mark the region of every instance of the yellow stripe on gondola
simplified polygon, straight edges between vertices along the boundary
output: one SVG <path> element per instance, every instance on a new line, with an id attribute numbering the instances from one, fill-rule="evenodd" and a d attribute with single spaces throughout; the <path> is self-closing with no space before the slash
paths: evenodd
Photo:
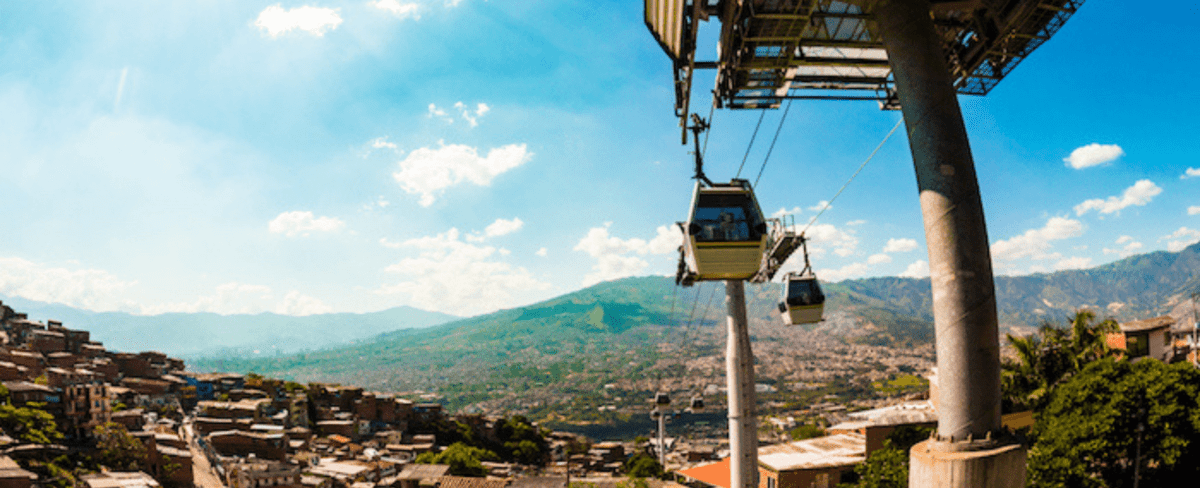
<path id="1" fill-rule="evenodd" d="M 697 242 L 696 244 L 697 248 L 757 248 L 763 245 L 760 241 L 750 241 L 748 242 Z"/>

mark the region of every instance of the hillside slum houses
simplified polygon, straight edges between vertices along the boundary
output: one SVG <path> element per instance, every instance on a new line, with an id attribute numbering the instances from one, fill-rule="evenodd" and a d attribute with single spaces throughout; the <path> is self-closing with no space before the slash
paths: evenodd
<path id="1" fill-rule="evenodd" d="M 305 385 L 253 375 L 187 373 L 184 362 L 157 352 L 128 353 L 109 351 L 86 331 L 67 328 L 59 321 L 36 322 L 0 303 L 0 380 L 8 390 L 11 407 L 43 410 L 53 416 L 61 437 L 48 444 L 25 441 L 13 432 L 0 433 L 0 488 L 27 488 L 62 484 L 67 481 L 44 466 L 46 460 L 96 455 L 97 437 L 119 431 L 140 443 L 143 449 L 135 472 L 105 471 L 77 475 L 76 484 L 93 488 L 214 487 L 253 488 L 282 486 L 300 488 L 501 488 L 509 485 L 527 488 L 564 488 L 568 465 L 572 476 L 589 476 L 598 487 L 616 486 L 623 462 L 635 447 L 619 443 L 601 443 L 579 453 L 586 440 L 569 433 L 554 432 L 547 440 L 551 453 L 542 466 L 523 466 L 512 463 L 484 462 L 487 478 L 450 477 L 447 465 L 414 464 L 417 455 L 442 450 L 449 441 L 427 433 L 431 425 L 466 425 L 483 438 L 494 438 L 500 418 L 477 415 L 447 415 L 440 403 L 419 403 L 394 395 L 368 391 L 360 387 L 312 383 Z"/>

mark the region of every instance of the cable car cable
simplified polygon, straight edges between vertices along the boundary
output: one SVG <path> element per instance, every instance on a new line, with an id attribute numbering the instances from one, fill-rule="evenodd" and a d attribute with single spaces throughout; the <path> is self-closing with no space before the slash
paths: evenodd
<path id="1" fill-rule="evenodd" d="M 800 235 L 804 235 L 805 233 L 826 210 L 830 208 L 831 204 L 847 187 L 872 159 L 900 126 L 904 121 L 902 116 L 888 133 L 841 188 L 836 192 L 832 198 L 827 201 L 824 206 L 810 221 L 800 233 Z"/>
<path id="2" fill-rule="evenodd" d="M 706 155 L 707 148 L 709 137 L 711 130 L 707 130 L 705 134 L 703 148 L 701 152 L 702 156 Z M 710 109 L 710 113 L 707 120 L 708 122 L 708 128 L 711 128 L 714 116 L 715 110 L 715 102 Z"/>
<path id="3" fill-rule="evenodd" d="M 794 99 L 789 99 L 788 103 L 782 116 L 773 139 L 758 173 L 758 174 L 752 186 L 757 187 L 759 180 L 760 180 L 766 165 L 772 153 L 781 131 L 791 106 Z"/>
<path id="4" fill-rule="evenodd" d="M 764 117 L 765 117 L 766 109 L 762 109 L 760 112 L 760 117 L 753 133 L 742 161 L 735 176 L 735 179 L 740 177 L 740 174 L 751 150 Z"/>

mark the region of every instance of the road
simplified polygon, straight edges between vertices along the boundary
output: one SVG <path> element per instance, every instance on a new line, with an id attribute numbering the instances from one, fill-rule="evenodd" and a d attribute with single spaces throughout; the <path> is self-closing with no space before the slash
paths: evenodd
<path id="1" fill-rule="evenodd" d="M 225 488 L 224 484 L 210 463 L 207 457 L 197 443 L 195 434 L 189 421 L 183 427 L 189 449 L 192 454 L 194 485 L 200 488 Z"/>

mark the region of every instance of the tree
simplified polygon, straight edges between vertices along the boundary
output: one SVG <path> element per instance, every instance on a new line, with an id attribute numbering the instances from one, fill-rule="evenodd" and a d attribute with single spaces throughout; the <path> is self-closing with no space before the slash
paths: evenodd
<path id="1" fill-rule="evenodd" d="M 456 442 L 441 452 L 437 453 L 427 452 L 418 456 L 415 462 L 426 464 L 443 464 L 449 466 L 448 474 L 458 476 L 482 477 L 487 475 L 487 469 L 482 465 L 482 461 L 495 461 L 499 458 L 494 452 L 484 449 L 470 446 L 460 442 Z"/>
<path id="2" fill-rule="evenodd" d="M 1059 387 L 1045 410 L 1038 414 L 1034 432 L 1035 442 L 1030 451 L 1028 466 L 1029 486 L 1046 487 L 1070 486 L 1111 488 L 1132 486 L 1135 468 L 1139 471 L 1141 486 L 1190 486 L 1200 475 L 1200 448 L 1194 441 L 1200 437 L 1200 373 L 1186 362 L 1169 366 L 1151 358 L 1133 362 L 1106 358 L 1094 362 Z"/>
<path id="3" fill-rule="evenodd" d="M 635 478 L 662 477 L 663 473 L 663 468 L 654 457 L 644 452 L 639 452 L 624 462 L 624 470 L 628 476 Z"/>
<path id="4" fill-rule="evenodd" d="M 931 427 L 901 426 L 892 431 L 884 441 L 883 447 L 870 453 L 865 461 L 856 466 L 854 470 L 857 480 L 853 482 L 839 484 L 839 488 L 905 488 L 908 482 L 909 452 L 914 444 L 930 437 Z"/>
<path id="5" fill-rule="evenodd" d="M 804 423 L 791 430 L 789 433 L 793 440 L 802 440 L 811 438 L 820 437 L 825 435 L 824 429 L 817 425 Z"/>
<path id="6" fill-rule="evenodd" d="M 1110 318 L 1096 323 L 1094 313 L 1088 310 L 1079 310 L 1067 328 L 1060 328 L 1049 322 L 1043 324 L 1036 333 L 1027 337 L 1006 336 L 1016 355 L 1016 359 L 1005 359 L 1002 363 L 1003 410 L 1008 411 L 1041 410 L 1049 401 L 1053 390 L 1092 362 L 1112 355 L 1105 341 L 1106 335 L 1117 330 L 1117 323 Z"/>
<path id="7" fill-rule="evenodd" d="M 93 430 L 96 441 L 96 452 L 95 457 L 97 462 L 113 470 L 122 471 L 137 471 L 146 458 L 146 450 L 144 444 L 128 432 L 124 426 L 111 422 L 101 425 L 97 425 Z"/>
<path id="8" fill-rule="evenodd" d="M 25 442 L 39 444 L 49 444 L 64 437 L 57 429 L 57 425 L 52 415 L 39 408 L 40 404 L 32 402 L 23 407 L 17 407 L 7 404 L 0 405 L 0 428 L 10 436 Z"/>

